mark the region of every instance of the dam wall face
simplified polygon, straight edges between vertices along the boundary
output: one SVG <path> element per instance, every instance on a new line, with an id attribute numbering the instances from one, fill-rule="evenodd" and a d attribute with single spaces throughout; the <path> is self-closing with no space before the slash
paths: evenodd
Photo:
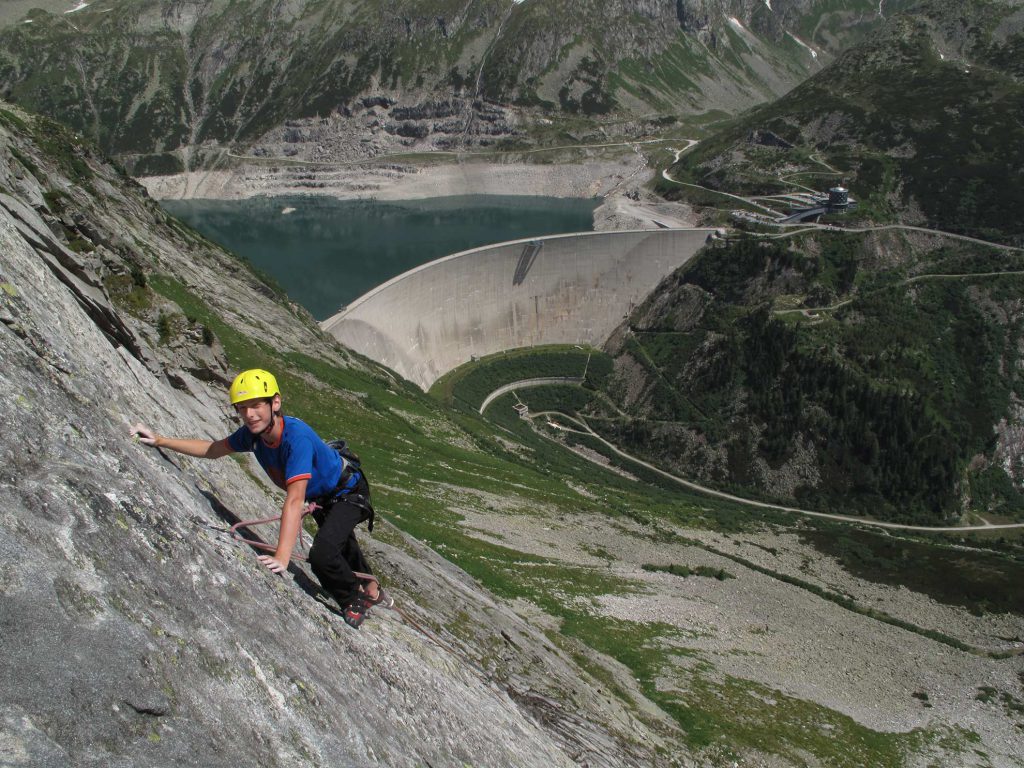
<path id="1" fill-rule="evenodd" d="M 601 345 L 629 312 L 655 288 L 660 280 L 690 259 L 714 234 L 713 229 L 657 230 L 581 233 L 507 242 L 454 254 L 421 266 L 386 282 L 322 323 L 321 327 L 348 347 L 380 363 L 427 390 L 441 375 L 474 358 L 512 348 L 563 343 Z"/>

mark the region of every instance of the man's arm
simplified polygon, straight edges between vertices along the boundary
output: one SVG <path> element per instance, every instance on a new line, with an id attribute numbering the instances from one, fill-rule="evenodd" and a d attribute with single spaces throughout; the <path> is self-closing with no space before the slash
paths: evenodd
<path id="1" fill-rule="evenodd" d="M 227 440 L 214 441 L 190 439 L 180 439 L 161 436 L 143 424 L 137 423 L 131 429 L 131 435 L 138 435 L 141 443 L 148 446 L 160 448 L 166 448 L 185 455 L 202 458 L 214 459 L 222 457 L 233 452 Z"/>
<path id="2" fill-rule="evenodd" d="M 258 560 L 275 573 L 280 573 L 287 568 L 299 534 L 305 505 L 305 495 L 308 479 L 303 478 L 294 481 L 287 486 L 287 494 L 282 510 L 279 538 L 277 548 L 273 556 L 267 555 L 258 555 Z"/>

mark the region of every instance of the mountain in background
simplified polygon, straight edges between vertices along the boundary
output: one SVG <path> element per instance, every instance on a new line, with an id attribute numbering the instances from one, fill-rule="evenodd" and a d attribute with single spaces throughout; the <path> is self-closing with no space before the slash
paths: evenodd
<path id="1" fill-rule="evenodd" d="M 859 218 L 878 222 L 897 220 L 1024 246 L 1024 191 L 1019 181 L 1024 175 L 1024 10 L 1020 1 L 957 3 L 934 0 L 916 5 L 911 13 L 896 16 L 867 40 L 841 54 L 837 60 L 780 99 L 741 116 L 679 160 L 669 171 L 673 178 L 739 194 L 770 194 L 793 188 L 794 182 L 815 183 L 833 169 L 832 180 L 843 179 L 860 202 Z"/>
<path id="2" fill-rule="evenodd" d="M 766 230 L 779 239 L 740 238 L 710 250 L 663 283 L 610 342 L 618 373 L 609 391 L 632 418 L 606 425 L 621 440 L 695 477 L 811 508 L 865 513 L 884 518 L 936 523 L 979 512 L 1018 518 L 1024 513 L 1024 468 L 1020 450 L 1024 410 L 1021 251 L 907 231 L 870 230 L 875 225 L 898 222 L 1024 246 L 1024 196 L 1019 181 L 1024 175 L 1024 10 L 1021 3 L 949 3 L 938 0 L 899 15 L 787 95 L 732 120 L 673 164 L 658 186 L 669 197 L 750 210 L 784 194 L 802 194 L 845 182 L 858 202 L 856 209 L 826 220 L 851 232 Z M 710 208 L 709 221 L 721 221 L 722 211 Z"/>
<path id="3" fill-rule="evenodd" d="M 877 3 L 859 1 L 838 10 L 833 3 L 808 0 L 676 0 L 573 0 L 566 2 L 491 0 L 346 0 L 342 2 L 172 2 L 108 0 L 68 14 L 35 11 L 0 32 L 0 96 L 69 124 L 138 174 L 173 171 L 210 161 L 218 149 L 272 151 L 310 159 L 355 159 L 402 147 L 439 148 L 494 145 L 527 146 L 553 121 L 565 129 L 600 123 L 617 133 L 642 132 L 687 115 L 727 114 L 780 95 L 815 71 L 849 40 L 861 37 L 880 22 Z"/>

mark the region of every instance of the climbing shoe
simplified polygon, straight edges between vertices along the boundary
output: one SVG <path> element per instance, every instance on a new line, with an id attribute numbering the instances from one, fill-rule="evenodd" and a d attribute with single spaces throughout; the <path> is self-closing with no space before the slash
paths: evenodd
<path id="1" fill-rule="evenodd" d="M 368 604 L 362 596 L 357 596 L 343 608 L 343 617 L 345 622 L 351 627 L 355 629 L 359 628 L 365 619 L 368 608 Z"/>

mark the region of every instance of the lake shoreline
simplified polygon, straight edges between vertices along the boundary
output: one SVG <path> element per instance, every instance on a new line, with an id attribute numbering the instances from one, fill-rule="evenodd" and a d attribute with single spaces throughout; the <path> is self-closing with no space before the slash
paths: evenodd
<path id="1" fill-rule="evenodd" d="M 698 226 L 691 207 L 663 200 L 645 188 L 654 175 L 641 155 L 630 153 L 615 160 L 597 160 L 583 164 L 545 164 L 470 162 L 420 165 L 413 164 L 312 166 L 275 166 L 251 164 L 227 170 L 196 171 L 168 176 L 141 177 L 137 179 L 156 200 L 237 200 L 259 197 L 311 195 L 347 200 L 405 201 L 466 195 L 514 195 L 603 199 L 594 216 L 595 230 Z"/>
<path id="2" fill-rule="evenodd" d="M 279 196 L 295 194 L 312 194 L 344 199 L 412 200 L 459 195 L 494 194 L 585 198 L 604 197 L 638 170 L 637 155 L 630 154 L 617 160 L 604 160 L 583 164 L 542 164 L 473 162 L 417 165 L 404 163 L 377 165 L 286 165 L 274 166 L 251 164 L 228 170 L 195 171 L 168 176 L 144 177 L 137 179 L 154 199 L 242 199 L 258 196 Z"/>

